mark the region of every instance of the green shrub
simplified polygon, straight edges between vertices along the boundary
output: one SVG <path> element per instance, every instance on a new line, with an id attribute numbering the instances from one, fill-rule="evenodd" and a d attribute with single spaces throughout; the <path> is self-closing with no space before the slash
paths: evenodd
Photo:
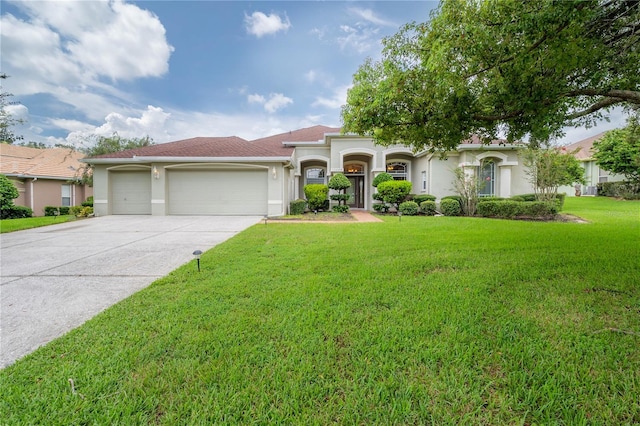
<path id="1" fill-rule="evenodd" d="M 392 180 L 383 182 L 378 185 L 378 191 L 381 195 L 384 202 L 392 204 L 398 207 L 398 205 L 404 201 L 410 192 L 412 185 L 409 181 Z"/>
<path id="2" fill-rule="evenodd" d="M 517 201 L 522 202 L 526 200 L 521 196 L 519 196 L 515 195 L 517 196 L 513 196 L 509 199 L 513 201 Z"/>
<path id="3" fill-rule="evenodd" d="M 83 208 L 82 206 L 71 206 L 69 210 L 69 214 L 77 216 L 79 215 Z"/>
<path id="4" fill-rule="evenodd" d="M 618 182 L 603 182 L 597 184 L 597 196 L 616 197 L 621 197 L 627 199 L 640 199 L 640 185 L 625 181 Z"/>
<path id="5" fill-rule="evenodd" d="M 291 201 L 290 204 L 290 214 L 293 215 L 300 215 L 304 213 L 307 204 L 306 200 L 302 199 L 296 199 L 298 200 Z"/>
<path id="6" fill-rule="evenodd" d="M 432 195 L 428 194 L 417 194 L 419 195 L 415 195 L 412 197 L 412 201 L 414 201 L 419 205 L 420 205 L 425 201 L 435 201 L 436 197 Z"/>
<path id="7" fill-rule="evenodd" d="M 349 194 L 332 194 L 331 196 L 330 194 L 330 199 L 336 201 L 346 202 L 349 198 L 350 197 Z"/>
<path id="8" fill-rule="evenodd" d="M 68 206 L 63 206 L 59 207 L 59 214 L 62 215 L 68 215 L 70 210 L 70 207 Z"/>
<path id="9" fill-rule="evenodd" d="M 59 208 L 54 206 L 45 206 L 44 208 L 44 212 L 45 216 L 55 216 L 59 215 Z"/>
<path id="10" fill-rule="evenodd" d="M 0 174 L 0 209 L 4 209 L 8 207 L 12 207 L 14 204 L 14 199 L 19 197 L 19 192 L 12 181 L 4 175 Z"/>
<path id="11" fill-rule="evenodd" d="M 448 216 L 457 216 L 461 214 L 462 210 L 459 200 L 452 198 L 448 198 L 446 197 L 441 200 L 440 205 L 440 209 L 443 215 Z"/>
<path id="12" fill-rule="evenodd" d="M 93 215 L 94 211 L 93 207 L 86 206 L 85 208 L 84 206 L 79 215 L 79 217 L 88 217 L 92 215 Z"/>
<path id="13" fill-rule="evenodd" d="M 384 203 L 376 203 L 374 204 L 373 205 L 373 209 L 378 212 L 381 213 L 387 213 L 390 207 L 388 204 Z"/>
<path id="14" fill-rule="evenodd" d="M 399 205 L 399 209 L 398 210 L 404 215 L 410 216 L 417 215 L 419 212 L 419 205 L 414 201 L 405 201 Z"/>
<path id="15" fill-rule="evenodd" d="M 495 201 L 500 201 L 505 200 L 505 198 L 499 197 L 487 196 L 489 197 L 482 197 L 478 198 L 478 203 L 482 202 Z"/>
<path id="16" fill-rule="evenodd" d="M 521 194 L 514 197 L 522 198 L 525 201 L 529 202 L 534 201 L 539 201 L 539 197 L 537 194 L 533 193 L 528 193 L 530 194 Z M 558 206 L 558 211 L 561 211 L 563 208 L 566 195 L 565 193 L 559 193 L 555 195 L 555 200 Z M 512 199 L 514 198 L 513 196 Z"/>
<path id="17" fill-rule="evenodd" d="M 436 203 L 437 202 L 430 200 L 426 200 L 428 201 L 423 201 L 420 205 L 420 211 L 424 214 L 429 216 L 433 216 L 435 215 L 437 210 Z"/>
<path id="18" fill-rule="evenodd" d="M 332 207 L 332 211 L 338 213 L 345 213 L 349 212 L 349 206 L 347 205 L 336 205 Z"/>
<path id="19" fill-rule="evenodd" d="M 390 181 L 394 180 L 392 176 L 388 173 L 385 172 L 378 174 L 374 179 L 372 183 L 373 188 L 374 187 L 378 187 L 379 184 L 383 182 Z"/>
<path id="20" fill-rule="evenodd" d="M 308 206 L 310 210 L 314 211 L 323 209 L 329 190 L 328 186 L 324 184 L 309 184 L 304 186 L 304 192 L 307 199 Z"/>
<path id="21" fill-rule="evenodd" d="M 33 213 L 32 209 L 24 206 L 19 206 L 13 205 L 11 206 L 5 206 L 0 209 L 0 219 L 12 219 L 27 218 L 32 217 Z"/>
<path id="22" fill-rule="evenodd" d="M 536 218 L 549 218 L 554 216 L 559 212 L 558 202 L 552 202 L 532 201 L 524 202 L 509 200 L 503 200 L 501 201 L 490 201 L 479 204 L 477 212 L 478 215 L 484 217 L 507 218 L 521 217 Z"/>
<path id="23" fill-rule="evenodd" d="M 447 200 L 452 199 L 458 201 L 459 205 L 460 203 L 460 207 L 462 210 L 463 201 L 462 197 L 458 195 L 450 195 L 441 198 L 441 202 L 443 200 Z"/>
<path id="24" fill-rule="evenodd" d="M 85 207 L 93 207 L 94 202 L 94 198 L 93 196 L 89 196 L 86 201 L 82 202 L 81 205 Z"/>

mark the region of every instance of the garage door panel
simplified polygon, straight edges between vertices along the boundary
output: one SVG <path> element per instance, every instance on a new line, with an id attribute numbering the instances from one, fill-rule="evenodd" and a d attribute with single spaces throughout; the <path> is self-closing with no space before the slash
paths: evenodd
<path id="1" fill-rule="evenodd" d="M 170 171 L 168 175 L 168 189 L 169 215 L 262 215 L 267 213 L 267 172 L 262 170 L 194 170 L 190 171 Z"/>
<path id="2" fill-rule="evenodd" d="M 148 171 L 139 172 L 112 172 L 110 177 L 111 179 L 111 192 L 112 214 L 129 214 L 133 215 L 138 214 L 144 215 L 151 214 L 151 177 Z"/>

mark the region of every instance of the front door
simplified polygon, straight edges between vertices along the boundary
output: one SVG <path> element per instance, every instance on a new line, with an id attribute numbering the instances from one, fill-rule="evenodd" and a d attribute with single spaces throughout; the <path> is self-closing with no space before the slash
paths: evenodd
<path id="1" fill-rule="evenodd" d="M 350 196 L 346 203 L 352 208 L 364 208 L 364 176 L 347 176 L 351 184 L 351 187 L 347 188 L 346 193 Z"/>

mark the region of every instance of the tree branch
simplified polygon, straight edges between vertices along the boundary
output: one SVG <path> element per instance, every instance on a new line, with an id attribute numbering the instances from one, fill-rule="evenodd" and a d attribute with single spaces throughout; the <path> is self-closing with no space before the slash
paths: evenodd
<path id="1" fill-rule="evenodd" d="M 625 90 L 613 89 L 609 90 L 587 89 L 580 89 L 571 91 L 566 94 L 567 97 L 590 96 L 601 96 L 609 98 L 616 98 L 621 101 L 632 102 L 630 103 L 640 104 L 640 92 L 631 90 Z"/>
<path id="2" fill-rule="evenodd" d="M 595 103 L 587 109 L 581 111 L 575 112 L 567 116 L 567 120 L 571 120 L 585 116 L 607 107 L 624 102 L 624 100 L 617 98 L 607 98 Z"/>

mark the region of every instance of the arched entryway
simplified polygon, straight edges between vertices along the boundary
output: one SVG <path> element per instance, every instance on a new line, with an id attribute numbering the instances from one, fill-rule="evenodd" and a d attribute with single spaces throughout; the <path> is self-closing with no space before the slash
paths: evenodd
<path id="1" fill-rule="evenodd" d="M 350 208 L 365 208 L 366 190 L 365 179 L 366 181 L 366 165 L 364 162 L 356 161 L 351 161 L 349 162 L 345 162 L 344 169 L 344 173 L 351 183 L 351 187 L 347 189 L 346 193 L 350 196 L 347 202 Z"/>

